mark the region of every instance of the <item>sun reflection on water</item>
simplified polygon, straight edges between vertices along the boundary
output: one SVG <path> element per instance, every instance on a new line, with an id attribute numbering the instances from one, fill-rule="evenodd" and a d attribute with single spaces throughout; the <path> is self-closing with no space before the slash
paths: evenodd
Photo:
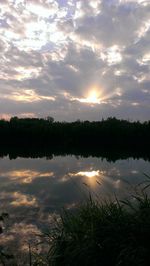
<path id="1" fill-rule="evenodd" d="M 76 176 L 82 177 L 84 178 L 83 183 L 87 185 L 94 186 L 99 185 L 97 184 L 101 184 L 101 182 L 104 176 L 105 172 L 98 170 L 92 170 L 88 171 L 80 171 L 76 173 L 69 173 L 69 176 L 74 177 L 78 177 Z"/>

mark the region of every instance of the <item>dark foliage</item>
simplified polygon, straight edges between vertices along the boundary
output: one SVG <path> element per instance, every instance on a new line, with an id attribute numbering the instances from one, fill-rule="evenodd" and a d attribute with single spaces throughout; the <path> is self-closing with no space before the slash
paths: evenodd
<path id="1" fill-rule="evenodd" d="M 64 211 L 59 222 L 56 225 L 55 230 L 51 230 L 49 234 L 50 239 L 52 239 L 52 247 L 51 245 L 47 258 L 47 265 L 60 266 L 76 266 L 81 265 L 86 266 L 90 265 L 95 266 L 99 265 L 108 266 L 150 266 L 150 240 L 149 242 L 150 235 L 150 200 L 146 194 L 141 197 L 135 197 L 134 205 L 131 201 L 119 202 L 113 202 L 97 203 L 91 199 L 77 209 L 77 211 L 73 213 L 68 211 Z"/>
<path id="2" fill-rule="evenodd" d="M 12 117 L 10 121 L 0 120 L 0 144 L 1 148 L 0 153 L 1 156 L 8 154 L 12 157 L 18 156 L 20 152 L 26 156 L 34 157 L 37 152 L 39 157 L 45 155 L 50 157 L 53 154 L 72 154 L 90 156 L 88 155 L 107 157 L 109 160 L 112 156 L 113 160 L 119 157 L 120 151 L 122 155 L 122 158 L 126 158 L 130 156 L 137 158 L 143 157 L 146 159 L 150 159 L 150 121 L 142 123 L 138 122 L 131 122 L 124 120 L 119 120 L 115 118 L 110 118 L 98 122 L 80 121 L 76 121 L 71 123 L 63 122 L 54 122 L 52 118 L 45 119 L 33 118 L 24 118 L 20 119 L 16 117 Z"/>

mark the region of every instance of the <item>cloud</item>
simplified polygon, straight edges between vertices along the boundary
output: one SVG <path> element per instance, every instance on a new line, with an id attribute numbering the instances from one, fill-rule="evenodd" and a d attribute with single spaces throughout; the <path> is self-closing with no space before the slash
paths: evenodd
<path id="1" fill-rule="evenodd" d="M 47 177 L 51 177 L 55 174 L 52 172 L 42 172 L 42 173 L 37 171 L 22 169 L 18 169 L 20 170 L 15 170 L 2 173 L 1 174 L 2 177 L 9 177 L 9 179 L 14 181 L 14 179 L 16 183 L 17 181 L 21 184 L 25 184 L 32 183 L 36 178 Z"/>
<path id="2" fill-rule="evenodd" d="M 91 0 L 86 2 L 77 0 L 53 1 L 16 0 L 13 2 L 8 0 L 0 2 L 0 43 L 1 65 L 0 86 L 1 116 L 5 116 L 16 115 L 21 116 L 29 113 L 35 116 L 46 116 L 50 114 L 59 120 L 73 120 L 78 118 L 95 120 L 115 114 L 116 116 L 125 118 L 129 116 L 135 120 L 140 116 L 143 121 L 149 118 L 148 106 L 150 81 L 149 78 L 149 68 L 150 52 L 149 48 L 150 40 L 150 5 L 149 1 L 120 0 Z M 88 99 L 92 93 L 100 97 L 91 104 Z M 130 115 L 127 110 L 130 105 Z"/>

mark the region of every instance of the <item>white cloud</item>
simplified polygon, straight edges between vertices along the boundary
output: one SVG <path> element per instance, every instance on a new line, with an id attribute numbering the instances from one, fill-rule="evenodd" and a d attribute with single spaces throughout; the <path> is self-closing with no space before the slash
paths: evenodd
<path id="1" fill-rule="evenodd" d="M 55 15 L 58 11 L 58 5 L 56 1 L 51 2 L 50 4 L 44 5 L 43 3 L 39 4 L 35 2 L 34 4 L 32 1 L 28 1 L 26 5 L 26 9 L 31 13 L 35 14 L 36 15 L 40 18 L 47 18 L 53 16 L 51 17 L 55 16 Z"/>
<path id="2" fill-rule="evenodd" d="M 0 92 L 1 104 L 0 109 L 1 115 L 10 116 L 11 113 L 20 115 L 25 114 L 30 114 L 44 116 L 50 113 L 54 115 L 57 119 L 70 120 L 74 117 L 78 118 L 91 119 L 110 116 L 114 113 L 126 116 L 128 107 L 133 108 L 132 116 L 136 119 L 139 115 L 138 109 L 141 113 L 141 117 L 143 120 L 148 118 L 148 93 L 150 82 L 149 78 L 150 32 L 150 6 L 149 1 L 139 0 L 140 1 L 128 0 L 115 0 L 66 1 L 66 5 L 61 1 L 21 0 L 17 0 L 13 2 L 9 0 L 0 2 L 0 23 L 1 27 L 0 32 L 1 37 L 0 46 L 1 61 Z M 89 88 L 98 86 L 98 95 L 89 96 Z M 142 111 L 139 106 L 145 106 Z M 5 109 L 9 102 L 9 108 Z"/>

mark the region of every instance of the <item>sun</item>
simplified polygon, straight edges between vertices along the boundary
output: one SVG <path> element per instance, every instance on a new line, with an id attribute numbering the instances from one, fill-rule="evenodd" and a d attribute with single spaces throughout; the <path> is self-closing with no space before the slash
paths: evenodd
<path id="1" fill-rule="evenodd" d="M 100 103 L 100 101 L 98 93 L 96 90 L 91 90 L 89 93 L 88 97 L 87 98 L 87 102 L 92 103 Z"/>
<path id="2" fill-rule="evenodd" d="M 101 87 L 92 87 L 88 89 L 86 89 L 86 91 L 84 93 L 84 97 L 82 98 L 78 98 L 72 97 L 71 100 L 75 100 L 80 102 L 82 103 L 86 103 L 91 105 L 92 107 L 95 104 L 101 104 L 102 102 L 102 98 L 103 90 L 99 88 Z"/>
<path id="3" fill-rule="evenodd" d="M 93 87 L 89 89 L 87 95 L 85 99 L 85 102 L 93 104 L 100 104 L 100 89 L 97 87 Z"/>
<path id="4" fill-rule="evenodd" d="M 79 101 L 83 103 L 96 104 L 100 104 L 101 102 L 100 95 L 100 91 L 99 89 L 94 87 L 95 88 L 90 88 L 86 94 L 85 98 L 80 98 Z"/>

